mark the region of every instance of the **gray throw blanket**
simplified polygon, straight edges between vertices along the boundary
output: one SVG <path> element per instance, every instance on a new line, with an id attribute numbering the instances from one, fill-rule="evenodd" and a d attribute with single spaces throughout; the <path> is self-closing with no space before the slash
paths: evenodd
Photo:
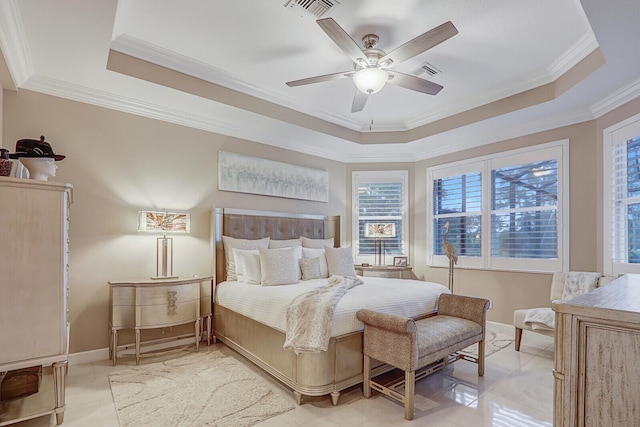
<path id="1" fill-rule="evenodd" d="M 331 322 L 336 305 L 348 290 L 363 283 L 358 277 L 340 276 L 333 275 L 328 280 L 328 285 L 317 288 L 296 297 L 287 308 L 286 317 L 286 338 L 283 349 L 293 349 L 295 353 L 327 351 L 331 332 Z"/>

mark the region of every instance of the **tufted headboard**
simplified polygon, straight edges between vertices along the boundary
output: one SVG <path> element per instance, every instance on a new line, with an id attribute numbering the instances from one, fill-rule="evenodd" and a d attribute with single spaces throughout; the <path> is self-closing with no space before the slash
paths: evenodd
<path id="1" fill-rule="evenodd" d="M 225 271 L 225 260 L 222 235 L 243 239 L 259 239 L 267 236 L 274 240 L 283 240 L 297 238 L 301 236 L 319 239 L 333 238 L 335 247 L 340 247 L 340 216 L 334 216 L 285 213 L 223 208 L 215 208 L 213 214 L 212 241 L 216 276 L 216 283 L 223 281 L 226 276 Z"/>

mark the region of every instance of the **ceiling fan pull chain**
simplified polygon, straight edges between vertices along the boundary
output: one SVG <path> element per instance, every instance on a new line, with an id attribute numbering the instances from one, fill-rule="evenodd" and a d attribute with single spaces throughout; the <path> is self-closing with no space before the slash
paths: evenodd
<path id="1" fill-rule="evenodd" d="M 373 102 L 371 93 L 369 93 L 369 97 L 370 115 L 370 122 L 369 131 L 372 131 L 373 121 L 373 106 L 372 104 Z"/>

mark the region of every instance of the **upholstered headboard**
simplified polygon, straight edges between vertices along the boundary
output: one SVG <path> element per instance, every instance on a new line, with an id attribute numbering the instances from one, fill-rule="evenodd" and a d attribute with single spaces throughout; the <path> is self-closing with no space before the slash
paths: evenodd
<path id="1" fill-rule="evenodd" d="M 226 276 L 225 271 L 225 260 L 222 235 L 243 239 L 256 239 L 267 237 L 276 240 L 294 239 L 302 236 L 310 238 L 323 239 L 333 238 L 335 247 L 340 247 L 340 216 L 329 216 L 260 211 L 224 208 L 215 208 L 213 215 L 213 234 L 212 238 L 215 268 L 216 272 L 216 283 L 223 281 Z"/>

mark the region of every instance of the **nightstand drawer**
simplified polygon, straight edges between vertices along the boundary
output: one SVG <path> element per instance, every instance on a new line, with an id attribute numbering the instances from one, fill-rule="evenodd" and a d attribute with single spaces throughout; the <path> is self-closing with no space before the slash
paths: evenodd
<path id="1" fill-rule="evenodd" d="M 144 306 L 149 305 L 166 305 L 169 299 L 175 299 L 174 303 L 179 303 L 196 299 L 199 299 L 199 283 L 191 283 L 193 284 L 188 284 L 172 286 L 154 287 L 147 287 L 149 288 L 140 287 L 136 288 L 137 295 L 136 300 L 136 305 L 140 305 Z"/>
<path id="2" fill-rule="evenodd" d="M 400 271 L 368 271 L 364 273 L 364 276 L 374 277 L 389 278 L 401 278 L 402 276 Z"/>
<path id="3" fill-rule="evenodd" d="M 138 325 L 141 328 L 150 328 L 163 327 L 195 321 L 198 315 L 200 299 L 178 303 L 166 303 L 162 305 L 143 306 L 139 306 L 140 314 Z"/>

